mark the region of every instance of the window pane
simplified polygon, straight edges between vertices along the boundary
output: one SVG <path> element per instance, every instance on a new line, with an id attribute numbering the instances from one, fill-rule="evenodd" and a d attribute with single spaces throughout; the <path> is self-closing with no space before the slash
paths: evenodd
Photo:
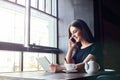
<path id="1" fill-rule="evenodd" d="M 19 52 L 5 51 L 1 51 L 0 49 L 0 72 L 11 72 L 20 71 L 20 60 L 19 62 L 20 58 L 19 60 L 20 56 L 19 57 L 20 53 Z"/>
<path id="2" fill-rule="evenodd" d="M 17 0 L 17 3 L 23 5 L 25 5 L 25 0 Z"/>
<path id="3" fill-rule="evenodd" d="M 46 56 L 47 58 L 50 62 L 54 62 L 53 59 L 56 60 L 54 59 L 55 57 L 53 56 L 54 54 L 49 54 L 49 53 L 32 53 L 32 52 L 24 52 L 24 59 L 23 60 L 24 60 L 24 64 L 23 65 L 25 66 L 23 68 L 24 70 L 23 71 L 36 71 L 36 70 L 43 70 L 42 66 L 41 65 L 38 65 L 36 58 L 38 57 Z M 54 57 L 54 58 L 53 57 Z"/>
<path id="4" fill-rule="evenodd" d="M 37 0 L 31 0 L 31 6 L 37 8 Z"/>
<path id="5" fill-rule="evenodd" d="M 36 43 L 35 44 L 43 46 L 56 47 L 56 41 L 57 43 L 56 39 L 56 34 L 57 36 L 56 32 L 57 34 L 56 29 L 56 19 L 51 17 L 52 16 L 48 16 L 39 12 L 32 10 L 31 23 L 30 39 L 30 44 Z"/>
<path id="6" fill-rule="evenodd" d="M 56 2 L 57 4 L 56 0 L 52 0 L 52 15 L 56 16 L 57 12 L 57 11 L 56 7 L 57 9 L 56 5 L 57 6 Z"/>
<path id="7" fill-rule="evenodd" d="M 8 0 L 14 2 L 17 0 Z"/>
<path id="8" fill-rule="evenodd" d="M 20 8 L 16 7 L 7 3 L 3 4 L 4 3 L 0 3 L 0 26 L 1 24 L 0 29 L 0 38 L 1 36 L 0 41 L 5 42 L 19 43 L 23 44 L 24 42 L 24 13 L 23 15 L 24 11 Z"/>
<path id="9" fill-rule="evenodd" d="M 44 11 L 44 0 L 39 0 L 39 9 L 43 11 Z"/>
<path id="10" fill-rule="evenodd" d="M 46 0 L 46 12 L 51 14 L 51 7 L 52 3 L 51 5 L 51 0 Z"/>
<path id="11" fill-rule="evenodd" d="M 38 70 L 38 66 L 36 61 L 36 57 L 39 55 L 37 53 L 35 54 L 36 53 L 24 52 L 24 57 L 23 61 L 24 59 L 23 64 L 23 71 L 31 71 Z"/>

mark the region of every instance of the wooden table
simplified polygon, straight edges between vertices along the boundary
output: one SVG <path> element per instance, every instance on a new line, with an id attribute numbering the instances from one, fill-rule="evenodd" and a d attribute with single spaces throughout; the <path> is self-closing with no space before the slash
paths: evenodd
<path id="1" fill-rule="evenodd" d="M 106 72 L 101 72 L 94 74 L 80 73 L 54 73 L 39 71 L 35 72 L 22 72 L 8 73 L 0 73 L 0 80 L 47 80 L 45 79 L 50 80 L 70 80 L 68 79 L 72 80 L 73 79 L 74 80 L 79 79 L 79 80 L 83 78 L 86 78 L 96 76 L 102 74 L 100 73 L 104 73 Z"/>

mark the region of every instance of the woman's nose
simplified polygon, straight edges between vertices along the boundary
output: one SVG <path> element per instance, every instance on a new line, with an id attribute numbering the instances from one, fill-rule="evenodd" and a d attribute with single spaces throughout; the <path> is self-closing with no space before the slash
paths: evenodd
<path id="1" fill-rule="evenodd" d="M 72 37 L 75 37 L 75 34 L 72 34 Z"/>

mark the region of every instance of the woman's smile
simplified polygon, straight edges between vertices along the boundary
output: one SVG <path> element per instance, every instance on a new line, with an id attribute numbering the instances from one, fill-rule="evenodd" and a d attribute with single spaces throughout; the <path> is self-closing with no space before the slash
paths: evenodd
<path id="1" fill-rule="evenodd" d="M 81 33 L 79 29 L 73 26 L 71 26 L 70 31 L 72 35 L 72 37 L 77 41 L 75 42 L 80 42 L 82 38 L 81 35 Z"/>

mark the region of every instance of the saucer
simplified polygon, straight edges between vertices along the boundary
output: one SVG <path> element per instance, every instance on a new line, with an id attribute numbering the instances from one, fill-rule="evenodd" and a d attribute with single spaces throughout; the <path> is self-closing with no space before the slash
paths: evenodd
<path id="1" fill-rule="evenodd" d="M 76 70 L 63 70 L 63 72 L 70 73 L 74 73 L 79 71 Z"/>
<path id="2" fill-rule="evenodd" d="M 110 71 L 111 72 L 116 70 L 112 69 L 104 69 L 104 71 L 108 71 L 109 72 Z"/>

